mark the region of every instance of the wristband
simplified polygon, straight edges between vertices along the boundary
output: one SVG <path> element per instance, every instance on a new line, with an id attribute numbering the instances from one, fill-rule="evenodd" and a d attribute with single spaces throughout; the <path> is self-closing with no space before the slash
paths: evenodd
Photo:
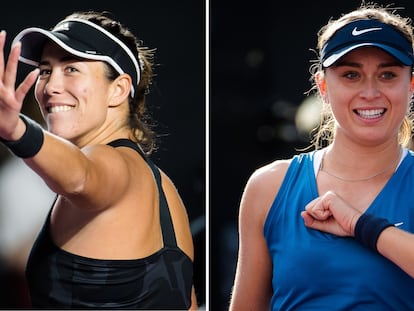
<path id="1" fill-rule="evenodd" d="M 377 241 L 382 231 L 388 227 L 393 226 L 390 222 L 383 218 L 381 218 L 365 213 L 360 216 L 355 226 L 354 233 L 354 238 L 359 242 L 365 246 L 378 253 L 377 246 Z"/>
<path id="2" fill-rule="evenodd" d="M 36 155 L 40 150 L 43 144 L 44 140 L 44 134 L 42 129 L 40 125 L 26 116 L 20 113 L 20 117 L 26 125 L 26 129 L 23 135 L 19 140 L 15 141 L 11 141 L 5 140 L 0 138 L 0 142 L 2 142 L 12 153 L 21 158 L 30 158 Z"/>

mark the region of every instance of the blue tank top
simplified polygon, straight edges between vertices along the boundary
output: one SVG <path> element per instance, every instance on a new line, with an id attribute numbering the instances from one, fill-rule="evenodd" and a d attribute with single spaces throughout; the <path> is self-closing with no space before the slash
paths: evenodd
<path id="1" fill-rule="evenodd" d="M 264 233 L 273 265 L 271 310 L 295 310 L 329 311 L 342 310 L 373 310 L 377 311 L 404 310 L 414 310 L 414 279 L 389 260 L 363 246 L 352 238 L 339 237 L 305 227 L 300 213 L 310 201 L 318 197 L 317 187 L 313 164 L 315 151 L 298 155 L 293 158 L 279 191 L 271 207 L 264 225 Z M 409 152 L 396 171 L 366 211 L 387 219 L 392 223 L 404 222 L 399 228 L 414 233 L 414 154 Z"/>
<path id="2" fill-rule="evenodd" d="M 26 274 L 33 308 L 55 308 L 134 309 L 170 309 L 188 309 L 191 304 L 191 297 L 193 270 L 193 264 L 191 260 L 177 245 L 168 205 L 161 184 L 161 177 L 158 169 L 142 152 L 134 142 L 124 139 L 120 139 L 110 143 L 111 147 L 124 146 L 135 149 L 145 159 L 152 170 L 156 180 L 159 192 L 160 212 L 160 217 L 164 246 L 161 250 L 145 258 L 129 260 L 106 260 L 94 259 L 76 255 L 65 251 L 61 249 L 53 243 L 50 232 L 50 212 L 32 248 L 26 268 Z"/>

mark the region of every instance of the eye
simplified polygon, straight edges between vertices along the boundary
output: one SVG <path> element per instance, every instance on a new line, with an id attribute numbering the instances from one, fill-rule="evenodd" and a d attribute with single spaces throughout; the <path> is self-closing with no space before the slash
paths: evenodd
<path id="1" fill-rule="evenodd" d="M 360 76 L 360 74 L 358 72 L 354 71 L 347 71 L 343 73 L 342 76 L 347 79 L 352 80 L 358 79 Z"/>
<path id="2" fill-rule="evenodd" d="M 386 80 L 390 80 L 396 77 L 397 76 L 394 72 L 390 71 L 385 71 L 380 74 L 380 78 Z"/>
<path id="3" fill-rule="evenodd" d="M 76 68 L 72 66 L 67 66 L 65 69 L 66 72 L 71 73 L 78 72 L 77 68 Z"/>
<path id="4" fill-rule="evenodd" d="M 51 70 L 48 68 L 39 68 L 39 76 L 43 77 L 46 76 L 50 75 L 51 74 Z"/>

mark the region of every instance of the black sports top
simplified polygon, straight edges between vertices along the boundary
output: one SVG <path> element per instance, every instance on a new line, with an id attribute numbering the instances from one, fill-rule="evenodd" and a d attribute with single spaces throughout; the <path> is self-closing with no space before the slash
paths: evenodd
<path id="1" fill-rule="evenodd" d="M 26 274 L 33 308 L 96 308 L 159 309 L 188 309 L 191 304 L 191 295 L 193 272 L 193 264 L 191 260 L 177 245 L 168 205 L 161 184 L 161 179 L 159 170 L 143 153 L 135 143 L 126 139 L 119 139 L 108 144 L 114 147 L 123 146 L 134 148 L 147 162 L 154 174 L 159 191 L 160 217 L 164 245 L 162 249 L 144 259 L 120 260 L 106 260 L 94 259 L 76 255 L 63 250 L 54 244 L 50 234 L 50 219 L 51 209 L 30 253 L 26 269 Z"/>

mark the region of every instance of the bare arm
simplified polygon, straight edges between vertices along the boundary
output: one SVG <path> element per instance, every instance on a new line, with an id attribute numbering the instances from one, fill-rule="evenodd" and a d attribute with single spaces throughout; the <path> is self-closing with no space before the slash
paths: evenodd
<path id="1" fill-rule="evenodd" d="M 403 270 L 413 278 L 414 278 L 414 234 L 402 230 L 395 227 L 389 227 L 381 233 L 377 242 L 377 248 L 380 254 L 381 254 L 399 266 Z"/>
<path id="2" fill-rule="evenodd" d="M 109 146 L 101 145 L 90 146 L 82 150 L 71 143 L 56 136 L 46 132 L 44 143 L 38 154 L 31 158 L 25 159 L 26 164 L 30 167 L 44 180 L 51 190 L 66 197 L 71 200 L 74 204 L 92 209 L 100 208 L 98 209 L 106 208 L 121 197 L 124 193 L 130 179 L 130 175 L 128 167 L 128 157 L 123 150 L 113 148 Z"/>
<path id="3" fill-rule="evenodd" d="M 284 162 L 267 166 L 255 172 L 250 178 L 245 188 L 240 205 L 239 224 L 239 249 L 237 266 L 235 280 L 230 305 L 230 311 L 249 310 L 269 310 L 272 291 L 271 278 L 272 280 L 272 264 L 267 247 L 263 232 L 264 224 L 268 211 L 277 192 L 284 175 L 287 166 Z"/>
<path id="4" fill-rule="evenodd" d="M 191 298 L 191 305 L 189 310 L 198 310 L 198 305 L 196 296 L 194 286 L 192 287 Z"/>
<path id="5" fill-rule="evenodd" d="M 332 192 L 327 193 L 311 202 L 306 206 L 306 210 L 301 213 L 307 227 L 342 236 L 349 236 L 354 237 L 355 226 L 362 213 L 352 207 L 336 194 Z M 379 253 L 393 262 L 408 274 L 414 278 L 414 234 L 405 231 L 393 226 L 391 226 L 382 231 L 377 241 L 377 249 Z"/>
<path id="6" fill-rule="evenodd" d="M 243 310 L 264 310 L 269 309 L 269 305 L 271 294 L 271 263 L 264 238 L 263 233 L 263 219 L 261 219 L 255 210 L 256 191 L 252 182 L 247 185 L 240 205 L 239 228 L 239 247 L 237 267 L 236 272 L 234 286 L 231 299 L 230 311 Z"/>

